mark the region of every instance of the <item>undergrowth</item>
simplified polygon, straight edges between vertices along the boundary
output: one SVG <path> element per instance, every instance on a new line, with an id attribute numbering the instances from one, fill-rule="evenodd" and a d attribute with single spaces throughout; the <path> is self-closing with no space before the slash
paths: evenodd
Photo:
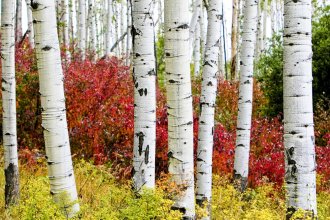
<path id="1" fill-rule="evenodd" d="M 121 219 L 135 220 L 154 219 L 181 219 L 181 212 L 170 210 L 173 203 L 171 196 L 176 187 L 170 185 L 166 175 L 159 178 L 156 191 L 146 190 L 142 196 L 137 196 L 131 191 L 130 182 L 125 180 L 119 181 L 111 174 L 106 166 L 96 166 L 83 160 L 75 162 L 75 172 L 81 210 L 75 219 L 108 219 L 112 220 Z M 224 219 L 284 219 L 285 213 L 284 189 L 275 189 L 272 184 L 266 183 L 253 189 L 249 189 L 243 194 L 238 193 L 230 183 L 229 178 L 222 176 L 214 175 L 213 188 L 212 211 L 213 219 L 219 220 Z M 39 159 L 38 163 L 32 166 L 20 165 L 20 177 L 21 197 L 19 205 L 15 206 L 8 210 L 4 210 L 4 198 L 0 199 L 0 219 L 66 219 L 65 215 L 61 212 L 57 204 L 54 203 L 49 192 L 49 182 L 47 176 L 46 164 L 44 159 Z M 330 192 L 323 191 L 318 193 L 318 213 L 319 219 L 330 219 L 330 209 L 328 202 L 330 199 Z M 4 185 L 4 174 L 0 171 L 0 194 L 3 195 Z M 201 208 L 197 208 L 198 220 L 202 217 L 204 212 Z M 3 160 L 1 156 L 1 165 L 3 165 Z"/>

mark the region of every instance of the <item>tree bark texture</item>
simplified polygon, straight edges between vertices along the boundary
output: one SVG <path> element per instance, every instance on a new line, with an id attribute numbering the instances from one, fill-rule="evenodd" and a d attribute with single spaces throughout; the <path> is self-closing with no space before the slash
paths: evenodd
<path id="1" fill-rule="evenodd" d="M 206 201 L 208 216 L 202 219 L 210 219 L 211 208 L 212 184 L 212 161 L 213 145 L 214 123 L 214 115 L 218 81 L 217 82 L 218 76 L 219 46 L 221 42 L 221 34 L 222 12 L 221 10 L 222 0 L 210 0 L 208 10 L 208 24 L 207 37 L 205 49 L 205 55 L 203 67 L 202 88 L 200 102 L 199 133 L 198 134 L 197 162 L 196 189 L 196 203 L 204 206 Z"/>
<path id="2" fill-rule="evenodd" d="M 169 172 L 172 176 L 172 180 L 182 188 L 181 192 L 177 197 L 173 208 L 181 211 L 184 215 L 185 219 L 193 219 L 195 215 L 194 177 L 193 142 L 193 124 L 192 101 L 190 69 L 189 34 L 189 1 L 167 0 L 164 2 L 165 6 L 165 60 L 166 82 L 167 95 L 168 115 L 168 142 Z"/>
<path id="3" fill-rule="evenodd" d="M 253 81 L 253 68 L 257 26 L 257 19 L 258 1 L 254 0 L 247 0 L 244 7 L 244 19 L 242 39 L 241 60 L 239 87 L 238 112 L 237 122 L 235 155 L 234 168 L 235 187 L 240 191 L 244 191 L 247 185 L 247 183 L 249 164 L 250 138 L 252 110 Z"/>
<path id="4" fill-rule="evenodd" d="M 142 187 L 153 188 L 155 187 L 155 158 L 156 136 L 156 75 L 154 41 L 154 23 L 153 12 L 155 1 L 153 0 L 136 0 L 132 2 L 132 13 L 133 19 L 132 29 L 133 51 L 133 75 L 135 87 L 134 92 L 134 147 L 133 170 L 133 182 L 135 191 L 140 192 Z"/>
<path id="5" fill-rule="evenodd" d="M 285 179 L 287 194 L 287 219 L 289 219 L 293 213 L 299 209 L 310 211 L 313 218 L 317 218 L 316 189 L 316 170 L 313 116 L 312 87 L 312 62 L 311 23 L 311 0 L 302 0 L 298 1 L 292 0 L 285 0 L 284 15 L 285 22 L 284 29 L 284 71 L 283 75 L 284 121 L 285 171 Z"/>
<path id="6" fill-rule="evenodd" d="M 50 189 L 55 201 L 63 205 L 63 210 L 69 218 L 79 211 L 79 205 L 77 202 L 77 194 L 72 162 L 67 124 L 66 113 L 65 100 L 63 84 L 63 76 L 57 30 L 55 8 L 54 1 L 42 0 L 31 0 L 31 5 L 33 13 L 35 36 L 37 63 L 39 75 L 42 117 L 42 125 L 45 142 L 46 152 L 46 156 L 48 167 L 48 172 L 50 183 Z"/>
<path id="7" fill-rule="evenodd" d="M 4 151 L 5 173 L 5 205 L 7 207 L 18 202 L 19 198 L 19 179 L 18 166 L 17 143 L 17 134 L 16 111 L 16 92 L 15 69 L 15 9 L 16 1 L 8 0 L 3 0 L 1 6 L 1 44 L 2 78 L 2 104 L 3 118 L 2 127 Z"/>

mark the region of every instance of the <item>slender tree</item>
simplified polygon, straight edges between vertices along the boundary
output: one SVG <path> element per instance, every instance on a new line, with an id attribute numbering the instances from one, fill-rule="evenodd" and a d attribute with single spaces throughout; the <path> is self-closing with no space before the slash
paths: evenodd
<path id="1" fill-rule="evenodd" d="M 84 60 L 86 56 L 86 1 L 84 0 L 79 0 L 79 4 L 78 21 L 78 47 L 80 51 L 82 59 Z"/>
<path id="2" fill-rule="evenodd" d="M 79 210 L 79 205 L 77 202 L 77 194 L 75 180 L 72 163 L 67 125 L 65 102 L 63 83 L 63 75 L 61 61 L 59 44 L 57 31 L 55 7 L 54 1 L 44 0 L 31 0 L 31 5 L 33 13 L 35 36 L 37 62 L 39 75 L 42 117 L 42 124 L 45 142 L 47 160 L 51 194 L 54 196 L 55 202 L 64 203 L 63 208 L 69 218 Z M 62 194 L 65 194 L 68 200 L 62 201 Z"/>
<path id="3" fill-rule="evenodd" d="M 219 45 L 221 42 L 221 27 L 222 11 L 221 13 L 222 0 L 209 0 L 208 13 L 208 23 L 207 38 L 205 50 L 205 55 L 203 68 L 202 87 L 200 102 L 200 108 L 199 127 L 198 138 L 197 161 L 196 203 L 202 206 L 206 201 L 207 205 L 208 217 L 203 219 L 210 219 L 211 207 L 212 171 L 213 136 L 214 126 L 214 117 L 218 75 L 219 49 Z"/>
<path id="4" fill-rule="evenodd" d="M 178 0 L 167 0 L 164 2 L 165 10 L 165 61 L 166 83 L 167 94 L 168 116 L 168 142 L 169 172 L 172 176 L 172 180 L 177 184 L 182 187 L 182 191 L 177 197 L 173 209 L 179 209 L 184 215 L 185 219 L 193 219 L 195 214 L 194 183 L 193 141 L 193 125 L 192 102 L 190 71 L 189 33 L 189 2 Z"/>
<path id="5" fill-rule="evenodd" d="M 3 0 L 1 6 L 1 44 L 2 76 L 2 100 L 3 122 L 2 127 L 4 151 L 5 169 L 5 205 L 7 207 L 18 202 L 19 196 L 19 178 L 18 167 L 17 144 L 17 135 L 16 112 L 16 103 L 15 60 L 15 6 L 16 2 L 11 0 Z"/>
<path id="6" fill-rule="evenodd" d="M 133 74 L 135 87 L 134 92 L 134 142 L 133 177 L 134 189 L 139 192 L 143 186 L 150 188 L 155 188 L 155 157 L 156 135 L 156 78 L 154 40 L 154 27 L 153 10 L 155 2 L 154 0 L 134 0 L 132 7 L 132 31 L 133 53 Z"/>
<path id="7" fill-rule="evenodd" d="M 20 42 L 22 38 L 23 33 L 22 32 L 22 0 L 17 0 L 15 1 L 16 3 L 16 18 L 15 22 L 16 20 L 15 29 L 15 34 L 16 42 Z"/>
<path id="8" fill-rule="evenodd" d="M 36 47 L 35 46 L 34 41 L 34 34 L 33 25 L 32 12 L 30 4 L 30 1 L 26 1 L 27 7 L 27 14 L 28 26 L 28 30 L 29 42 L 32 48 Z"/>
<path id="9" fill-rule="evenodd" d="M 239 5 L 239 1 L 237 0 L 232 0 L 232 18 L 231 45 L 231 80 L 235 80 L 237 75 L 236 73 L 237 51 L 237 41 L 238 19 Z"/>
<path id="10" fill-rule="evenodd" d="M 62 17 L 61 15 L 61 17 L 63 29 L 63 42 L 65 49 L 66 56 L 66 60 L 69 61 L 70 59 L 69 42 L 70 44 L 69 33 L 69 5 L 68 0 L 61 0 Z"/>
<path id="11" fill-rule="evenodd" d="M 111 48 L 113 43 L 112 38 L 112 17 L 113 13 L 112 6 L 112 0 L 107 0 L 108 5 L 107 16 L 106 37 L 106 55 L 110 56 Z"/>
<path id="12" fill-rule="evenodd" d="M 244 191 L 247 185 L 249 162 L 250 140 L 251 121 L 252 113 L 252 104 L 253 82 L 253 72 L 254 52 L 256 39 L 257 19 L 258 1 L 254 0 L 246 0 L 244 8 L 244 19 L 242 39 L 241 60 L 239 87 L 238 112 L 236 136 L 236 146 L 235 151 L 234 172 L 235 186 L 239 191 Z"/>
<path id="13" fill-rule="evenodd" d="M 311 0 L 302 0 L 298 1 L 290 0 L 285 0 L 284 13 L 285 24 L 284 27 L 284 66 L 283 83 L 284 113 L 284 135 L 285 157 L 285 179 L 287 194 L 287 219 L 289 219 L 293 213 L 299 209 L 310 211 L 313 219 L 317 217 L 316 190 L 316 163 L 315 158 L 313 113 L 312 100 L 312 54 L 311 31 Z"/>

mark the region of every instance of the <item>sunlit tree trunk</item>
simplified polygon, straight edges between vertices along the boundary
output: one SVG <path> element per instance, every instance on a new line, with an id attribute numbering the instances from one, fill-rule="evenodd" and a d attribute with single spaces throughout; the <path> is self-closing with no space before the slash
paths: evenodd
<path id="1" fill-rule="evenodd" d="M 56 23 L 56 18 L 54 1 L 44 0 L 31 0 L 31 4 L 33 13 L 35 36 L 37 62 L 39 75 L 40 89 L 42 124 L 45 142 L 47 163 L 51 194 L 54 196 L 55 201 L 63 205 L 63 209 L 69 218 L 79 211 L 79 205 L 77 202 L 77 194 L 71 156 L 66 114 L 64 90 L 63 85 L 63 76 L 58 38 Z M 65 195 L 66 199 L 63 199 L 63 194 Z"/>
<path id="2" fill-rule="evenodd" d="M 284 27 L 284 72 L 283 76 L 284 118 L 284 135 L 285 157 L 285 179 L 287 194 L 287 219 L 289 219 L 293 213 L 299 209 L 310 211 L 313 219 L 317 217 L 316 190 L 316 170 L 313 116 L 312 87 L 312 68 L 311 17 L 311 0 L 301 0 L 299 1 L 285 0 L 284 13 L 285 24 Z"/>
<path id="3" fill-rule="evenodd" d="M 238 21 L 238 15 L 239 7 L 238 0 L 233 0 L 232 3 L 232 20 L 231 39 L 231 80 L 235 80 L 236 78 L 236 71 L 237 49 L 237 39 Z"/>
<path id="4" fill-rule="evenodd" d="M 219 52 L 219 45 L 221 42 L 221 24 L 222 14 L 221 10 L 222 0 L 210 0 L 208 8 L 208 23 L 207 38 L 205 50 L 205 55 L 203 68 L 202 87 L 200 102 L 200 111 L 199 124 L 198 141 L 197 158 L 196 203 L 202 206 L 206 201 L 208 215 L 205 219 L 210 219 L 211 208 L 212 182 L 212 162 L 213 144 L 214 122 L 215 103 L 216 99 L 217 88 Z"/>
<path id="5" fill-rule="evenodd" d="M 81 54 L 82 60 L 85 60 L 86 54 L 86 1 L 84 0 L 79 0 L 79 4 L 78 21 L 78 47 Z"/>
<path id="6" fill-rule="evenodd" d="M 134 189 L 139 193 L 142 187 L 153 188 L 155 187 L 155 162 L 156 128 L 156 77 L 154 45 L 154 21 L 153 16 L 154 0 L 136 0 L 132 2 L 133 9 L 132 13 L 133 19 L 132 31 L 133 49 L 133 74 L 135 87 L 134 92 L 134 150 L 133 167 L 134 171 L 133 178 Z"/>
<path id="7" fill-rule="evenodd" d="M 168 142 L 169 172 L 172 176 L 172 180 L 183 188 L 177 197 L 173 208 L 180 210 L 184 215 L 186 219 L 193 219 L 195 214 L 194 177 L 193 142 L 193 125 L 192 102 L 190 70 L 189 34 L 189 1 L 167 0 L 164 2 L 165 6 L 165 61 L 166 81 L 167 95 L 168 117 Z"/>
<path id="8" fill-rule="evenodd" d="M 16 2 L 11 0 L 3 0 L 1 6 L 1 44 L 2 76 L 2 110 L 3 116 L 2 127 L 3 139 L 5 170 L 5 205 L 7 207 L 18 202 L 19 196 L 19 178 L 18 167 L 17 144 L 17 135 L 16 112 L 16 97 L 15 64 L 15 6 Z"/>
<path id="9" fill-rule="evenodd" d="M 239 88 L 238 111 L 236 138 L 235 158 L 234 165 L 234 176 L 236 189 L 243 191 L 246 189 L 247 183 L 249 164 L 250 138 L 252 110 L 253 76 L 253 72 L 254 52 L 256 40 L 257 19 L 258 1 L 254 0 L 247 0 L 244 7 L 244 18 L 242 39 L 241 62 Z"/>
<path id="10" fill-rule="evenodd" d="M 27 12 L 28 28 L 28 32 L 29 42 L 32 48 L 36 47 L 35 46 L 34 39 L 34 37 L 33 22 L 31 6 L 30 5 L 30 1 L 28 0 L 26 2 L 27 8 Z"/>

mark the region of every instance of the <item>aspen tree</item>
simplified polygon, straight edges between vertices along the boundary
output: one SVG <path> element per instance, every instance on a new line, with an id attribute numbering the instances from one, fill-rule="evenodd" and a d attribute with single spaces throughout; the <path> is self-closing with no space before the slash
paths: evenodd
<path id="1" fill-rule="evenodd" d="M 16 20 L 15 29 L 15 35 L 16 43 L 21 41 L 22 39 L 23 34 L 22 31 L 22 0 L 15 0 L 16 4 L 16 17 L 15 22 Z"/>
<path id="2" fill-rule="evenodd" d="M 219 45 L 221 42 L 221 24 L 222 14 L 221 10 L 222 0 L 209 0 L 208 13 L 208 22 L 207 37 L 205 49 L 205 54 L 203 67 L 202 88 L 200 102 L 200 114 L 199 121 L 198 142 L 197 155 L 196 198 L 197 204 L 202 205 L 206 202 L 208 214 L 204 219 L 210 219 L 211 207 L 212 183 L 212 162 L 213 144 L 214 122 L 215 105 L 218 81 Z"/>
<path id="3" fill-rule="evenodd" d="M 156 75 L 154 41 L 154 17 L 153 19 L 154 0 L 135 0 L 132 4 L 132 31 L 133 53 L 133 75 L 135 87 L 134 90 L 134 147 L 133 170 L 133 180 L 134 188 L 137 192 L 141 191 L 142 187 L 153 188 L 155 187 L 155 158 L 156 136 Z"/>
<path id="4" fill-rule="evenodd" d="M 16 1 L 10 0 L 3 0 L 1 6 L 1 44 L 2 76 L 2 108 L 3 114 L 2 131 L 3 135 L 5 180 L 5 205 L 7 207 L 18 202 L 19 196 L 19 179 L 18 166 L 17 143 L 17 134 L 16 111 L 16 92 L 15 69 L 15 9 Z"/>
<path id="5" fill-rule="evenodd" d="M 82 59 L 83 60 L 85 60 L 86 54 L 86 1 L 84 0 L 79 0 L 79 4 L 78 21 L 78 47 L 80 51 Z"/>
<path id="6" fill-rule="evenodd" d="M 30 5 L 30 1 L 28 0 L 26 2 L 27 8 L 27 12 L 28 28 L 28 33 L 30 46 L 33 48 L 35 47 L 34 38 L 33 22 L 31 6 Z"/>
<path id="7" fill-rule="evenodd" d="M 237 72 L 236 68 L 237 56 L 237 33 L 238 27 L 239 1 L 237 0 L 232 0 L 232 19 L 231 38 L 231 80 L 235 80 L 236 78 Z"/>
<path id="8" fill-rule="evenodd" d="M 246 189 L 248 176 L 249 164 L 250 140 L 252 110 L 253 76 L 253 68 L 257 26 L 257 19 L 258 1 L 254 0 L 246 0 L 244 8 L 244 18 L 242 40 L 241 59 L 239 87 L 238 112 L 237 122 L 235 155 L 234 168 L 234 172 L 235 186 L 238 190 L 243 191 Z"/>
<path id="9" fill-rule="evenodd" d="M 287 219 L 289 219 L 293 213 L 299 209 L 310 211 L 313 219 L 317 217 L 316 186 L 315 138 L 314 133 L 312 91 L 312 44 L 311 40 L 312 34 L 311 18 L 312 12 L 311 0 L 302 0 L 298 1 L 292 0 L 285 0 L 284 8 L 285 24 L 283 39 L 284 39 L 284 52 L 283 93 L 284 103 L 283 107 L 284 113 L 284 136 L 285 158 L 285 181 L 287 193 Z"/>
<path id="10" fill-rule="evenodd" d="M 54 1 L 44 0 L 31 0 L 31 5 L 33 14 L 35 35 L 37 63 L 39 75 L 41 105 L 42 125 L 45 142 L 47 165 L 48 163 L 48 172 L 50 183 L 50 189 L 55 201 L 63 205 L 63 209 L 69 218 L 79 211 L 79 205 L 77 202 L 77 194 L 72 162 L 67 124 L 63 80 L 63 76 L 57 30 L 55 8 Z M 63 193 L 67 198 L 63 200 Z"/>
<path id="11" fill-rule="evenodd" d="M 190 66 L 189 35 L 189 2 L 178 0 L 167 0 L 164 2 L 165 22 L 165 61 L 166 83 L 167 95 L 168 117 L 168 142 L 169 172 L 172 176 L 172 180 L 177 184 L 182 187 L 181 193 L 177 197 L 173 208 L 181 211 L 184 215 L 185 219 L 194 219 L 195 213 L 194 178 L 193 143 L 193 120 Z"/>

